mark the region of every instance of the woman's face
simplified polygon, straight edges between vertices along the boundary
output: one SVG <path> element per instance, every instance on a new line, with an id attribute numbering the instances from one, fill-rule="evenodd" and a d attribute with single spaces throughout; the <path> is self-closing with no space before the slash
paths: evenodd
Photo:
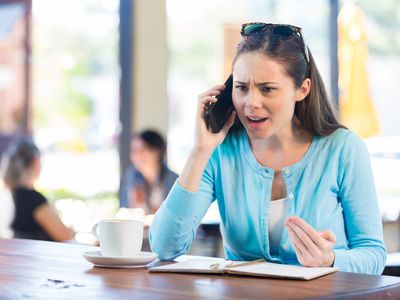
<path id="1" fill-rule="evenodd" d="M 131 161 L 135 167 L 138 171 L 142 171 L 144 169 L 149 167 L 153 167 L 154 165 L 159 163 L 160 157 L 159 151 L 150 148 L 146 144 L 142 139 L 138 138 L 134 138 L 131 142 L 130 149 L 130 157 Z"/>
<path id="2" fill-rule="evenodd" d="M 294 112 L 295 103 L 305 98 L 309 91 L 310 84 L 309 79 L 305 80 L 301 88 L 296 88 L 291 78 L 285 72 L 283 66 L 279 63 L 264 55 L 257 52 L 249 52 L 240 55 L 237 59 L 233 67 L 233 77 L 234 81 L 232 95 L 234 107 L 240 120 L 246 129 L 251 139 L 264 139 L 274 135 L 280 135 L 291 129 Z"/>

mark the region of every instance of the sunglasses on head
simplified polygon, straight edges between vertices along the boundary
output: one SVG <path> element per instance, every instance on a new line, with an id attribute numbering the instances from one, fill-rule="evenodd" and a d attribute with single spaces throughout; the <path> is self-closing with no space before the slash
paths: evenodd
<path id="1" fill-rule="evenodd" d="M 247 23 L 242 25 L 241 34 L 243 37 L 251 35 L 261 31 L 270 30 L 272 34 L 278 35 L 286 38 L 291 36 L 296 35 L 300 37 L 303 43 L 304 48 L 303 51 L 308 65 L 310 63 L 309 54 L 308 56 L 307 46 L 305 42 L 304 38 L 301 32 L 302 29 L 299 27 L 287 24 L 276 24 L 270 23 L 254 22 L 252 23 Z"/>

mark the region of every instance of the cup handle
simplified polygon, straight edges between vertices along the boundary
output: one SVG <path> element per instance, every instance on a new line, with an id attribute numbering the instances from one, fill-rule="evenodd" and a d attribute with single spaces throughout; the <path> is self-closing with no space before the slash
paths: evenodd
<path id="1" fill-rule="evenodd" d="M 95 238 L 99 239 L 98 230 L 99 223 L 95 224 L 92 228 L 92 233 L 95 237 Z"/>

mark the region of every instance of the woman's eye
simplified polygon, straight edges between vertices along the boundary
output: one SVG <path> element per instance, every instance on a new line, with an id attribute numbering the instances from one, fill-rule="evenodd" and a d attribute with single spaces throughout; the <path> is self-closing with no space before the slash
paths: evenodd
<path id="1" fill-rule="evenodd" d="M 248 90 L 248 87 L 243 85 L 239 85 L 241 86 L 236 86 L 236 87 L 238 90 L 243 92 Z"/>
<path id="2" fill-rule="evenodd" d="M 271 92 L 273 89 L 274 88 L 266 87 L 262 87 L 261 90 L 262 92 L 267 93 Z"/>

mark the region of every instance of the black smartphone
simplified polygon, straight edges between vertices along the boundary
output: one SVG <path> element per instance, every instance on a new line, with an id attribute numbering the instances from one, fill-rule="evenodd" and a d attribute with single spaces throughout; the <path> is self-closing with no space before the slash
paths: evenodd
<path id="1" fill-rule="evenodd" d="M 224 84 L 225 84 L 225 89 L 221 91 L 221 93 L 215 98 L 219 99 L 215 102 L 208 105 L 205 110 L 205 119 L 206 125 L 209 131 L 213 133 L 218 133 L 222 128 L 227 121 L 229 117 L 234 110 L 232 99 L 233 77 L 234 76 L 230 75 Z"/>

